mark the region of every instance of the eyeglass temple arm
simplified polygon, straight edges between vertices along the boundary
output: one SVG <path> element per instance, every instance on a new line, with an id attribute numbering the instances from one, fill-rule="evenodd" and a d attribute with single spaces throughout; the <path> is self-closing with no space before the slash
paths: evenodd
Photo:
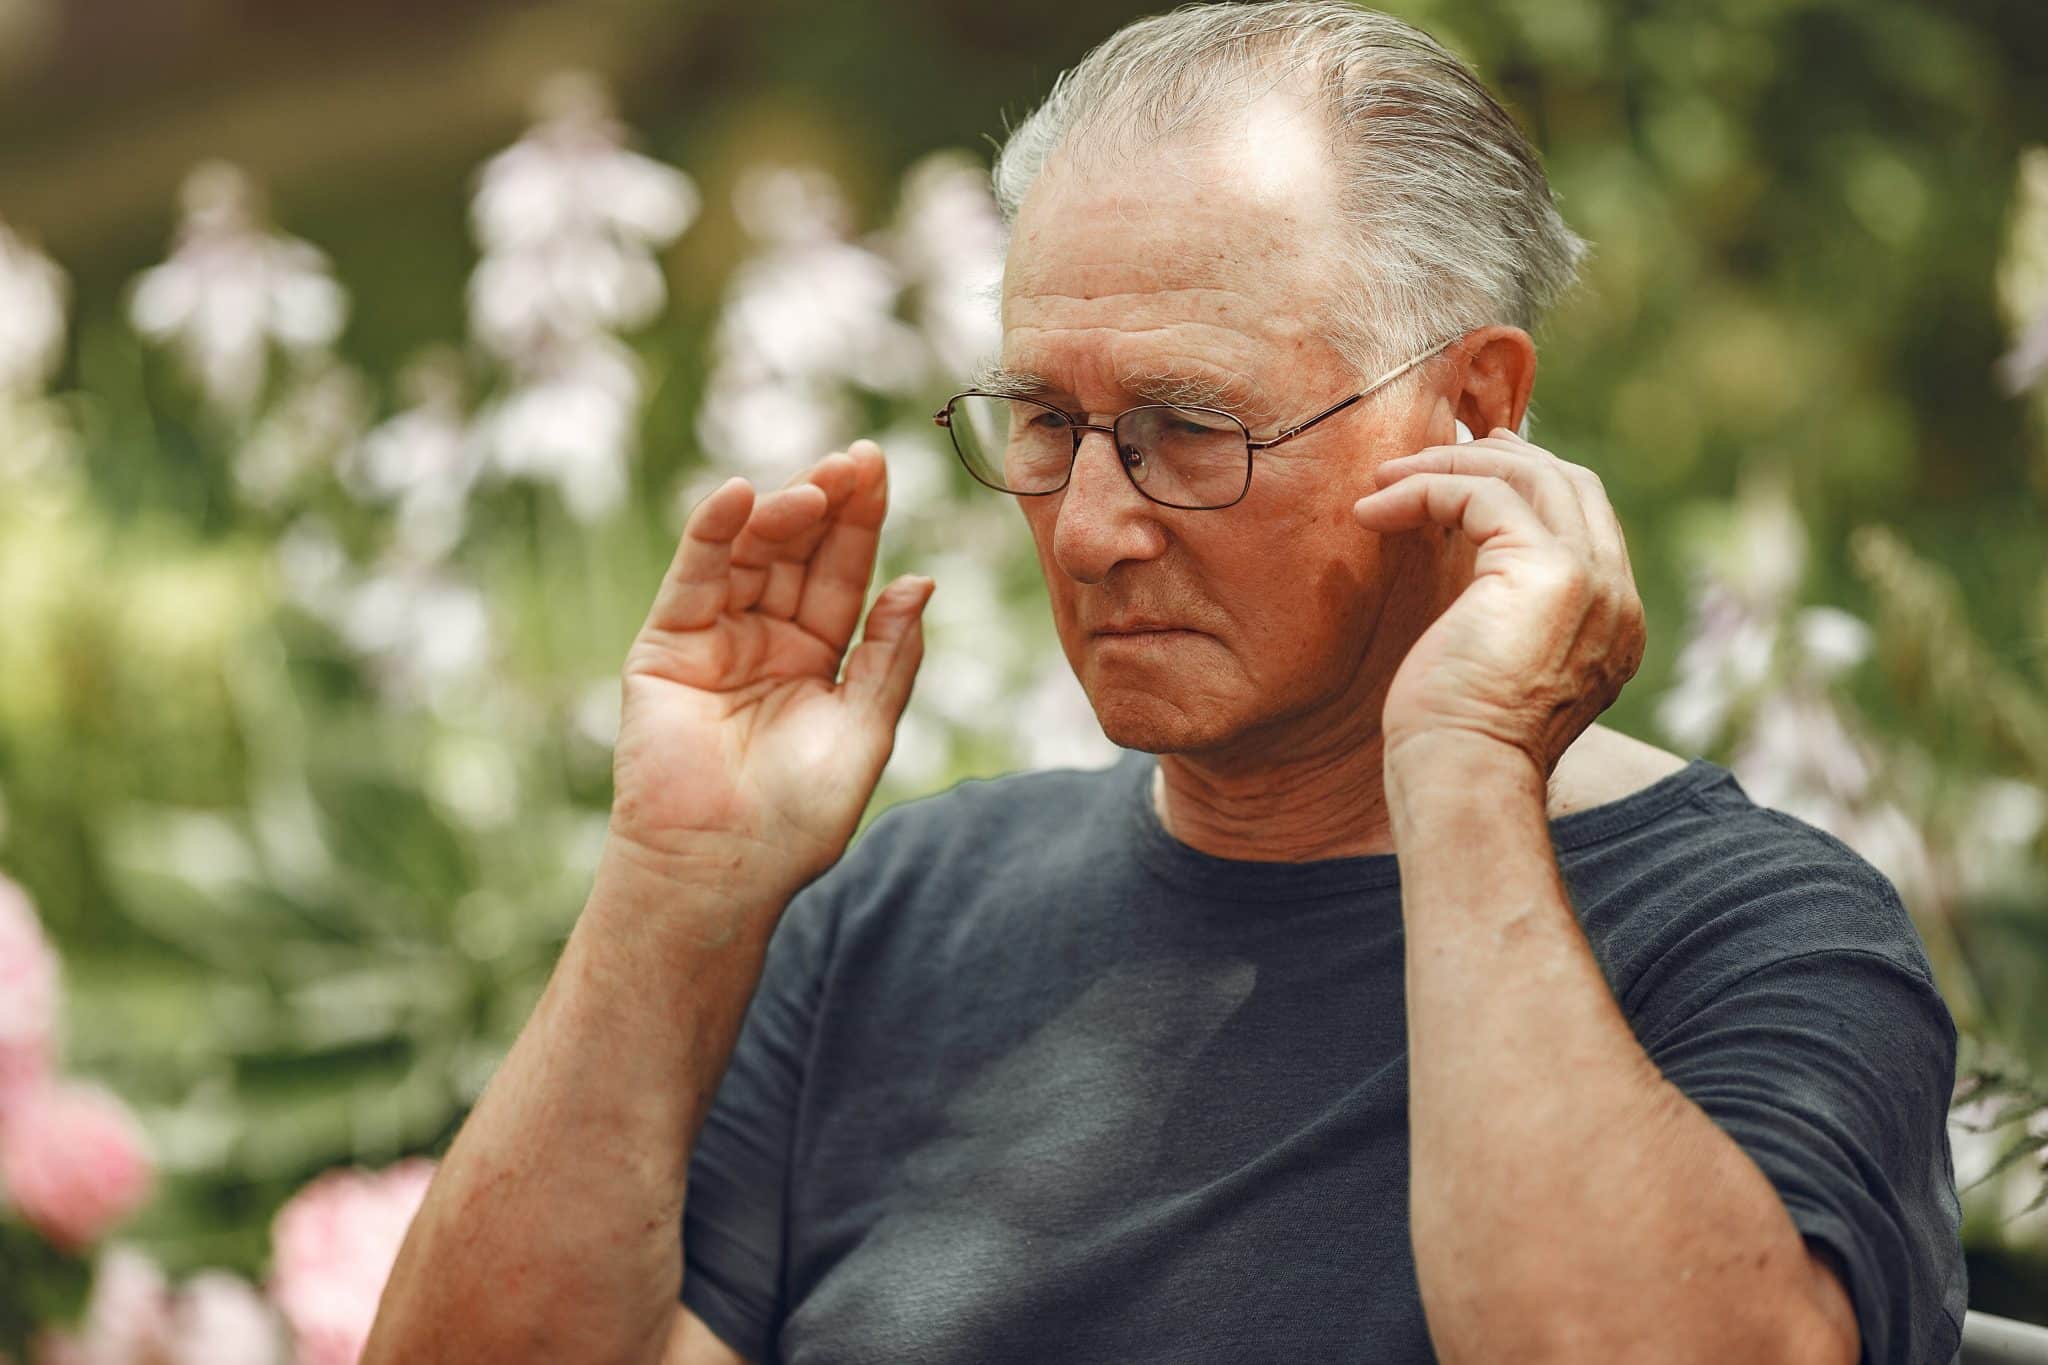
<path id="1" fill-rule="evenodd" d="M 1310 418 L 1266 440 L 1246 442 L 1249 450 L 1256 451 L 1281 444 L 1354 403 L 1362 400 L 1438 354 L 1460 338 L 1451 337 L 1418 354 L 1370 382 L 1364 389 Z"/>
<path id="2" fill-rule="evenodd" d="M 1249 450 L 1257 451 L 1284 443 L 1309 428 L 1349 406 L 1362 400 L 1369 391 L 1362 391 L 1352 395 L 1308 419 L 1266 440 L 1247 441 Z"/>

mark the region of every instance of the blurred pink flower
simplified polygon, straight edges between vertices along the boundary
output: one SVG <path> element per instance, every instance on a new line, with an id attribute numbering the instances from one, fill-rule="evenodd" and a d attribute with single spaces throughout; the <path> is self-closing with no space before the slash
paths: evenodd
<path id="1" fill-rule="evenodd" d="M 316 1178 L 281 1208 L 273 1224 L 273 1268 L 268 1290 L 295 1334 L 297 1365 L 356 1365 L 364 1346 L 383 1290 L 408 1227 L 420 1205 L 436 1166 L 429 1158 L 409 1158 L 377 1173 L 358 1168 L 330 1171 Z"/>
<path id="2" fill-rule="evenodd" d="M 153 1170 L 145 1136 L 128 1108 L 110 1091 L 90 1083 L 46 1081 L 19 1093 L 0 1137 L 0 1186 L 25 1220 L 61 1249 L 77 1251 L 92 1243 L 142 1203 L 152 1186 Z"/>
<path id="3" fill-rule="evenodd" d="M 275 1313 L 251 1285 L 226 1271 L 202 1271 L 173 1294 L 162 1270 L 145 1253 L 128 1246 L 112 1246 L 101 1256 L 82 1327 L 77 1333 L 48 1334 L 37 1342 L 36 1365 L 281 1365 L 284 1342 Z"/>
<path id="4" fill-rule="evenodd" d="M 54 1051 L 53 1037 L 58 1003 L 58 958 L 43 934 L 36 912 L 24 889 L 4 876 L 0 876 L 0 1125 L 4 1125 L 18 1095 L 44 1080 L 49 1074 Z"/>

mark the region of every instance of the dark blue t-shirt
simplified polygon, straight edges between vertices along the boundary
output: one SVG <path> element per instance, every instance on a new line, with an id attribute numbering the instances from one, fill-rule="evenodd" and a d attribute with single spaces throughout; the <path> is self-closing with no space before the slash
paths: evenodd
<path id="1" fill-rule="evenodd" d="M 1290 863 L 1221 860 L 1167 834 L 1148 800 L 1154 757 L 1129 751 L 1108 771 L 1033 773 L 975 782 L 891 810 L 788 906 L 690 1166 L 681 1300 L 748 1359 L 812 1365 L 1046 1362 L 1235 1362 L 1283 1358 L 1399 1364 L 1433 1361 L 1409 1240 L 1403 925 L 1393 854 Z M 1581 923 L 1609 985 L 1652 1061 L 1754 1159 L 1805 1236 L 1839 1256 L 1871 1365 L 1944 1365 L 1956 1356 L 1967 1292 L 1946 1123 L 1956 1036 L 1914 929 L 1890 881 L 1832 836 L 1751 802 L 1726 768 L 1697 759 L 1644 790 L 1551 821 L 1554 844 Z"/>

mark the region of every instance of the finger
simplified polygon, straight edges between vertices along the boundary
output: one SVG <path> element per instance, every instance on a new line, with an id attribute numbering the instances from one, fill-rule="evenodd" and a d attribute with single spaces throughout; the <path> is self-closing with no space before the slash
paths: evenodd
<path id="1" fill-rule="evenodd" d="M 1600 566 L 1605 571 L 1633 584 L 1633 575 L 1624 534 L 1618 516 L 1597 473 L 1589 468 L 1573 467 L 1573 482 Z"/>
<path id="2" fill-rule="evenodd" d="M 1412 474 L 1427 472 L 1493 477 L 1504 481 L 1529 503 L 1546 526 L 1561 540 L 1588 540 L 1592 533 L 1576 481 L 1559 457 L 1528 443 L 1501 438 L 1497 434 L 1476 442 L 1430 447 L 1383 462 L 1373 472 L 1374 479 L 1383 487 Z"/>
<path id="3" fill-rule="evenodd" d="M 815 543 L 830 512 L 830 497 L 815 485 L 801 484 L 763 495 L 749 521 L 735 540 L 733 555 L 733 595 L 728 610 L 758 610 L 778 564 L 799 563 Z"/>
<path id="4" fill-rule="evenodd" d="M 1501 479 L 1489 476 L 1422 472 L 1400 480 L 1354 503 L 1354 516 L 1366 529 L 1392 535 L 1432 524 L 1454 527 L 1482 548 L 1496 542 L 1506 546 L 1558 546 L 1558 540 L 1523 496 Z"/>
<path id="5" fill-rule="evenodd" d="M 869 610 L 861 644 L 848 656 L 843 685 L 850 699 L 893 728 L 906 705 L 923 650 L 922 615 L 934 587 L 932 579 L 908 574 L 890 583 Z"/>
<path id="6" fill-rule="evenodd" d="M 857 474 L 856 465 L 841 452 L 833 452 L 810 467 L 791 476 L 777 494 L 814 486 L 826 494 L 822 513 L 807 525 L 774 528 L 774 534 L 757 537 L 751 527 L 739 537 L 734 553 L 736 609 L 754 609 L 786 619 L 794 612 L 795 588 L 781 585 L 785 580 L 801 583 L 801 567 L 823 535 L 831 513 L 851 493 Z"/>
<path id="7" fill-rule="evenodd" d="M 812 489 L 824 492 L 824 506 L 828 509 L 842 502 L 851 490 L 855 472 L 854 464 L 841 452 L 833 452 L 810 467 L 790 476 L 777 490 L 763 495 L 760 500 L 763 506 L 792 496 L 808 500 Z M 741 534 L 735 546 L 734 559 L 736 566 L 764 567 L 788 552 L 787 543 L 794 530 L 789 527 L 758 528 L 750 524 Z M 761 529 L 769 530 L 765 540 L 757 532 Z"/>
<path id="8" fill-rule="evenodd" d="M 745 479 L 736 475 L 705 496 L 690 513 L 670 566 L 650 608 L 646 627 L 670 631 L 699 629 L 715 621 L 727 604 L 731 583 L 730 565 L 734 539 L 747 523 L 754 506 L 754 489 Z"/>
<path id="9" fill-rule="evenodd" d="M 855 441 L 847 454 L 858 463 L 860 478 L 855 490 L 835 516 L 810 561 L 794 617 L 797 624 L 835 648 L 844 650 L 859 619 L 873 571 L 881 529 L 887 510 L 887 468 L 881 449 L 872 440 Z"/>
<path id="10" fill-rule="evenodd" d="M 1549 458 L 1568 480 L 1587 530 L 1587 543 L 1593 555 L 1595 567 L 1633 585 L 1633 576 L 1625 539 L 1618 517 L 1598 473 L 1589 467 L 1564 461 L 1550 452 L 1543 451 L 1512 430 L 1496 427 L 1490 435 Z"/>

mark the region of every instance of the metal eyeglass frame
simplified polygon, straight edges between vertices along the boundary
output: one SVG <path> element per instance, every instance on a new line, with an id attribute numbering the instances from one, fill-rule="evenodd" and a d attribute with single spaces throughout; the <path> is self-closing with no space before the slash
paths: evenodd
<path id="1" fill-rule="evenodd" d="M 1085 423 L 1075 415 L 1040 400 L 974 390 L 955 393 L 933 417 L 935 424 L 948 430 L 952 446 L 970 475 L 985 486 L 1018 497 L 1046 496 L 1063 490 L 1069 482 L 1084 432 L 1099 431 L 1109 435 L 1120 456 L 1119 463 L 1134 488 L 1154 503 L 1179 510 L 1223 510 L 1242 500 L 1249 490 L 1255 453 L 1281 444 L 1368 397 L 1454 344 L 1460 337 L 1452 337 L 1435 344 L 1370 382 L 1366 387 L 1308 419 L 1267 439 L 1255 440 L 1239 418 L 1224 410 L 1196 405 L 1153 403 L 1138 405 L 1115 414 L 1108 425 Z M 1167 502 L 1147 492 L 1138 482 L 1127 461 L 1121 458 L 1122 447 L 1115 430 L 1116 424 L 1133 413 L 1156 409 L 1203 413 L 1221 417 L 1236 425 L 1244 434 L 1246 450 L 1245 480 L 1238 494 L 1227 503 L 1191 505 Z M 982 479 L 961 447 L 951 423 L 953 403 L 965 397 L 980 397 L 1015 402 L 1030 402 L 1066 418 L 1073 433 L 1073 450 L 1065 477 L 1052 488 L 1030 492 L 1009 489 Z"/>

